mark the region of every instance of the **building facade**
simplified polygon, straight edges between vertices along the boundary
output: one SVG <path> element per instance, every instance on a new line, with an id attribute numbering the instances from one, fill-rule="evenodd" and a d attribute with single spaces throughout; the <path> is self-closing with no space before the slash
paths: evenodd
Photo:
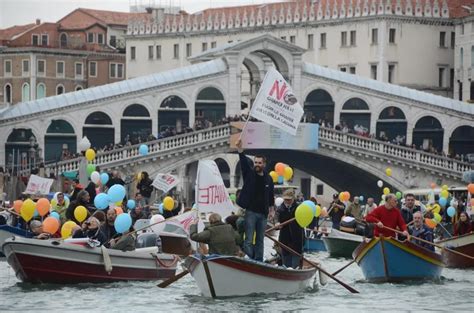
<path id="1" fill-rule="evenodd" d="M 474 102 L 474 83 L 472 82 L 474 65 L 474 6 L 468 7 L 464 7 L 465 11 L 469 13 L 469 15 L 463 18 L 458 20 L 455 26 L 456 32 L 456 44 L 454 57 L 455 65 L 455 75 L 454 98 L 461 101 Z"/>

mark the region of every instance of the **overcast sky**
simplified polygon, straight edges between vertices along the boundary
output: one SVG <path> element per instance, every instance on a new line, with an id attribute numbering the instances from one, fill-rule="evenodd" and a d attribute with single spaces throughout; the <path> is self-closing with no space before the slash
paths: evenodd
<path id="1" fill-rule="evenodd" d="M 280 2 L 283 0 L 0 0 L 0 28 L 6 28 L 15 25 L 20 25 L 34 22 L 38 17 L 44 22 L 55 22 L 75 9 L 80 7 L 107 10 L 129 12 L 129 5 L 142 4 L 151 4 L 167 6 L 180 6 L 185 10 L 190 13 L 196 12 L 211 7 L 213 8 L 227 6 L 235 6 L 249 4 L 254 4 L 276 2 Z"/>

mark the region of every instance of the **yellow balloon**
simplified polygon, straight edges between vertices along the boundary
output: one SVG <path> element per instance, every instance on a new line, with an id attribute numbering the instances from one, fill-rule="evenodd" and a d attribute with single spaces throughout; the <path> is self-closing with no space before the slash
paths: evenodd
<path id="1" fill-rule="evenodd" d="M 440 223 L 442 219 L 441 215 L 438 213 L 434 213 L 434 220 L 438 223 Z"/>
<path id="2" fill-rule="evenodd" d="M 433 207 L 432 211 L 436 214 L 439 214 L 440 212 L 440 210 L 441 208 L 439 204 L 434 204 Z"/>
<path id="3" fill-rule="evenodd" d="M 273 182 L 276 183 L 278 180 L 278 175 L 275 171 L 271 171 L 269 174 L 271 177 Z"/>
<path id="4" fill-rule="evenodd" d="M 392 169 L 391 168 L 387 168 L 385 171 L 387 176 L 391 176 L 392 174 Z"/>
<path id="5" fill-rule="evenodd" d="M 121 200 L 116 202 L 115 201 L 115 205 L 118 207 L 121 207 L 123 202 L 123 200 Z"/>
<path id="6" fill-rule="evenodd" d="M 318 205 L 316 205 L 316 210 L 315 217 L 319 217 L 321 215 L 322 211 L 321 207 Z"/>
<path id="7" fill-rule="evenodd" d="M 170 211 L 173 210 L 174 206 L 174 199 L 171 197 L 168 196 L 164 198 L 163 202 L 163 206 L 166 210 Z"/>
<path id="8" fill-rule="evenodd" d="M 287 166 L 284 171 L 284 175 L 283 176 L 286 181 L 287 181 L 291 179 L 293 175 L 293 171 L 291 167 Z"/>
<path id="9" fill-rule="evenodd" d="M 96 156 L 96 154 L 94 150 L 92 149 L 87 149 L 85 155 L 87 160 L 90 161 L 94 160 Z"/>
<path id="10" fill-rule="evenodd" d="M 440 194 L 441 197 L 448 198 L 449 194 L 448 190 L 442 190 Z"/>
<path id="11" fill-rule="evenodd" d="M 20 213 L 21 217 L 27 222 L 31 220 L 34 215 L 35 209 L 36 204 L 30 199 L 28 199 L 23 202 Z"/>
<path id="12" fill-rule="evenodd" d="M 383 194 L 386 195 L 390 193 L 390 189 L 387 187 L 386 186 L 383 190 Z"/>
<path id="13" fill-rule="evenodd" d="M 68 221 L 64 223 L 61 229 L 61 235 L 64 240 L 72 235 L 72 231 L 75 226 L 77 226 L 78 225 L 74 222 L 72 221 Z"/>
<path id="14" fill-rule="evenodd" d="M 312 209 L 308 205 L 303 203 L 298 206 L 295 212 L 295 218 L 299 226 L 303 228 L 308 226 L 312 221 L 314 216 L 313 213 Z"/>
<path id="15" fill-rule="evenodd" d="M 87 210 L 84 206 L 77 206 L 74 211 L 74 216 L 77 221 L 81 222 L 85 220 L 87 216 L 88 211 Z"/>
<path id="16" fill-rule="evenodd" d="M 446 184 L 442 186 L 442 190 L 448 190 L 449 186 L 448 188 L 448 184 L 447 186 Z"/>

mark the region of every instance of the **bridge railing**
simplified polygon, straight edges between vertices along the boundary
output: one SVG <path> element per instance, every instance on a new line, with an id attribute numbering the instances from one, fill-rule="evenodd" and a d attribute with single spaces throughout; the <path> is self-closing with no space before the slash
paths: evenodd
<path id="1" fill-rule="evenodd" d="M 319 137 L 320 141 L 327 141 L 336 143 L 342 146 L 347 146 L 360 149 L 368 150 L 388 157 L 389 158 L 398 158 L 410 162 L 415 166 L 423 166 L 434 167 L 444 171 L 450 171 L 454 174 L 462 175 L 463 172 L 473 169 L 471 164 L 454 159 L 428 153 L 411 148 L 400 146 L 370 138 L 362 137 L 357 135 L 345 133 L 334 129 L 320 127 Z"/>

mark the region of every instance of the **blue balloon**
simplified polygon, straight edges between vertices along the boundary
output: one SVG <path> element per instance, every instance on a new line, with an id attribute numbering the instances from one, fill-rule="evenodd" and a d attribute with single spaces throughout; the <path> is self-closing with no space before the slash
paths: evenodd
<path id="1" fill-rule="evenodd" d="M 109 196 L 109 201 L 114 203 L 120 201 L 124 199 L 126 194 L 126 190 L 125 190 L 124 186 L 123 186 L 119 184 L 115 184 L 109 189 L 107 193 Z"/>
<path id="2" fill-rule="evenodd" d="M 278 182 L 279 184 L 283 184 L 284 180 L 284 177 L 283 176 L 279 176 L 278 178 Z"/>
<path id="3" fill-rule="evenodd" d="M 34 213 L 33 217 L 39 217 L 39 214 L 36 208 L 34 211 Z"/>
<path id="4" fill-rule="evenodd" d="M 313 212 L 314 217 L 316 214 L 316 205 L 313 201 L 309 200 L 306 200 L 302 203 L 308 205 L 312 210 Z"/>
<path id="5" fill-rule="evenodd" d="M 94 204 L 96 208 L 100 209 L 104 209 L 108 208 L 110 200 L 110 196 L 104 193 L 99 193 L 94 199 Z"/>
<path id="6" fill-rule="evenodd" d="M 132 219 L 129 214 L 125 213 L 124 213 L 117 216 L 114 223 L 115 231 L 116 229 L 117 233 L 123 233 L 129 230 L 132 224 Z"/>
<path id="7" fill-rule="evenodd" d="M 147 155 L 148 153 L 148 146 L 144 144 L 142 144 L 141 146 L 140 144 L 139 150 L 139 154 L 142 155 Z"/>
<path id="8" fill-rule="evenodd" d="M 109 175 L 107 173 L 103 173 L 100 175 L 100 179 L 103 186 L 104 185 L 108 182 L 109 178 Z"/>
<path id="9" fill-rule="evenodd" d="M 164 208 L 163 203 L 160 203 L 159 208 L 159 213 L 162 214 L 163 214 L 164 210 Z"/>
<path id="10" fill-rule="evenodd" d="M 136 202 L 133 200 L 131 199 L 127 201 L 127 208 L 130 209 L 134 209 L 136 205 Z"/>
<path id="11" fill-rule="evenodd" d="M 447 199 L 443 197 L 440 197 L 438 203 L 439 201 L 440 206 L 445 207 L 447 203 Z"/>
<path id="12" fill-rule="evenodd" d="M 361 201 L 364 201 L 364 196 L 359 196 L 359 200 Z"/>
<path id="13" fill-rule="evenodd" d="M 60 221 L 60 214 L 58 212 L 54 211 L 52 212 L 51 212 L 50 216 L 51 216 L 55 218 L 59 221 Z"/>
<path id="14" fill-rule="evenodd" d="M 448 206 L 447 213 L 449 217 L 453 217 L 454 216 L 456 211 L 454 207 L 450 206 L 449 208 Z"/>

